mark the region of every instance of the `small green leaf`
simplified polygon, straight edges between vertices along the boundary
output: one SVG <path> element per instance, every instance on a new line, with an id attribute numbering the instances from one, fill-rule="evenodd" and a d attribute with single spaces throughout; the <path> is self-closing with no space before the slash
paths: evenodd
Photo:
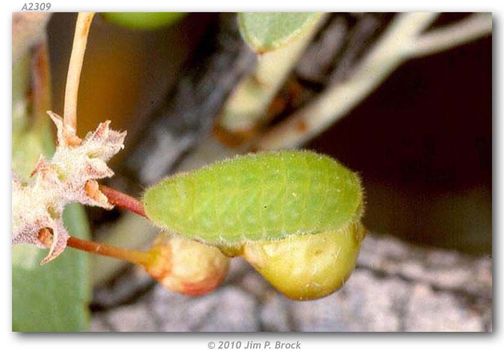
<path id="1" fill-rule="evenodd" d="M 180 12 L 112 12 L 112 13 L 103 13 L 104 18 L 115 24 L 133 29 L 146 30 L 153 30 L 164 26 L 168 26 L 174 23 L 186 15 L 186 13 Z"/>
<path id="2" fill-rule="evenodd" d="M 262 53 L 274 50 L 286 44 L 293 39 L 303 34 L 304 30 L 320 18 L 321 13 L 304 13 L 300 12 L 296 13 L 273 13 L 261 12 L 259 13 L 240 13 L 238 16 L 239 26 L 242 37 L 253 50 L 258 53 Z"/>
<path id="3" fill-rule="evenodd" d="M 330 157 L 307 151 L 282 151 L 246 155 L 223 161 L 195 171 L 168 178 L 147 190 L 144 197 L 144 203 L 147 215 L 159 227 L 192 239 L 197 239 L 212 245 L 231 248 L 238 248 L 249 241 L 272 240 L 281 239 L 294 234 L 311 234 L 334 230 L 360 219 L 363 209 L 363 194 L 359 177 L 354 173 Z"/>

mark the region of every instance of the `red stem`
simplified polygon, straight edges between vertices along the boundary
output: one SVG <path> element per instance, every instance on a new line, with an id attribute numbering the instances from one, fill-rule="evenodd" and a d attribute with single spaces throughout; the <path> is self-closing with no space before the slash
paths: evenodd
<path id="1" fill-rule="evenodd" d="M 130 211 L 147 218 L 143 204 L 138 200 L 132 197 L 117 190 L 111 188 L 104 185 L 99 186 L 101 192 L 107 197 L 110 203 L 119 207 Z"/>
<path id="2" fill-rule="evenodd" d="M 152 263 L 153 258 L 151 253 L 147 252 L 117 247 L 105 244 L 77 238 L 72 236 L 67 240 L 67 245 L 70 247 L 88 252 L 127 261 L 144 267 Z"/>

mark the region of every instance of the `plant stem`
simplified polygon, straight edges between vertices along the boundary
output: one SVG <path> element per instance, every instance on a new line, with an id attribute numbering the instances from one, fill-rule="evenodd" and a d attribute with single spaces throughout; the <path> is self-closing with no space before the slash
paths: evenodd
<path id="1" fill-rule="evenodd" d="M 491 32 L 492 28 L 492 18 L 490 14 L 481 14 L 473 15 L 459 23 L 421 34 L 439 15 L 436 13 L 405 13 L 398 15 L 386 32 L 360 64 L 353 75 L 347 80 L 329 87 L 316 99 L 259 137 L 252 148 L 256 150 L 267 150 L 298 147 L 315 137 L 329 127 L 345 116 L 367 96 L 373 91 L 394 71 L 403 63 L 412 58 L 427 55 L 453 47 L 477 38 Z"/>
<path id="2" fill-rule="evenodd" d="M 297 63 L 303 52 L 315 35 L 326 17 L 326 14 L 316 14 L 315 20 L 305 28 L 302 34 L 279 49 L 257 55 L 257 64 L 255 70 L 239 82 L 224 106 L 219 119 L 219 126 L 225 131 L 237 136 L 251 132 L 265 120 L 269 106 L 288 76 L 292 69 Z"/>
<path id="3" fill-rule="evenodd" d="M 78 91 L 81 71 L 89 32 L 90 26 L 95 13 L 89 12 L 79 13 L 77 19 L 72 49 L 67 76 L 66 89 L 65 87 L 64 120 L 64 127 L 67 132 L 67 138 L 70 138 L 76 135 L 77 121 L 77 111 Z"/>
<path id="4" fill-rule="evenodd" d="M 50 96 L 51 92 L 50 85 L 51 82 L 49 64 L 49 55 L 47 37 L 43 36 L 40 41 L 34 47 L 33 55 L 31 63 L 32 77 L 32 93 L 33 91 L 32 115 L 33 127 L 36 132 L 42 132 L 47 130 L 47 109 L 50 108 L 51 101 Z"/>
<path id="5" fill-rule="evenodd" d="M 259 150 L 267 150 L 298 147 L 316 136 L 347 114 L 369 94 L 406 59 L 406 50 L 421 32 L 431 24 L 438 15 L 437 13 L 418 12 L 420 13 L 406 13 L 398 15 L 392 24 L 366 57 L 362 61 L 355 73 L 347 81 L 333 85 L 327 89 L 313 101 L 261 136 L 253 147 Z"/>
<path id="6" fill-rule="evenodd" d="M 445 26 L 428 32 L 419 36 L 417 40 L 412 44 L 410 55 L 412 57 L 418 57 L 425 56 L 452 48 L 458 45 L 466 43 L 492 32 L 492 15 L 489 13 L 479 13 L 470 16 L 452 25 Z"/>
<path id="7" fill-rule="evenodd" d="M 74 237 L 69 237 L 67 244 L 70 247 L 84 251 L 100 255 L 127 261 L 131 263 L 145 267 L 152 263 L 153 259 L 153 255 L 148 252 L 128 249 L 95 242 Z"/>
<path id="8" fill-rule="evenodd" d="M 106 196 L 111 204 L 135 213 L 143 217 L 147 218 L 143 204 L 138 200 L 130 196 L 112 188 L 102 185 L 99 186 L 101 192 Z"/>

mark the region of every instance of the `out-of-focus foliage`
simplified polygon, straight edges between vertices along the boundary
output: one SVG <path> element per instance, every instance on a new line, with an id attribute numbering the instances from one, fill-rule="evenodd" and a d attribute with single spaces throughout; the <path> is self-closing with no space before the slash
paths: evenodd
<path id="1" fill-rule="evenodd" d="M 255 52 L 262 53 L 274 50 L 286 44 L 290 41 L 303 33 L 303 31 L 320 18 L 321 13 L 272 13 L 262 12 L 260 13 L 240 13 L 238 16 L 240 31 L 244 39 Z"/>
<path id="2" fill-rule="evenodd" d="M 133 29 L 147 30 L 151 30 L 170 25 L 176 22 L 187 14 L 186 13 L 180 12 L 152 12 L 148 13 L 136 12 L 115 12 L 111 13 L 104 13 L 103 16 L 109 21 L 115 24 Z"/>

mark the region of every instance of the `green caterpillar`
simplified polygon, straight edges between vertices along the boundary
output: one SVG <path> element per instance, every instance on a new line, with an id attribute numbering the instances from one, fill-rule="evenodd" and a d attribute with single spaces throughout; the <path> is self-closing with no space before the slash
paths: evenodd
<path id="1" fill-rule="evenodd" d="M 168 231 L 218 247 L 221 251 L 231 256 L 241 255 L 276 288 L 290 298 L 298 300 L 316 299 L 330 294 L 342 286 L 354 268 L 365 231 L 360 221 L 363 210 L 363 190 L 358 176 L 330 157 L 307 151 L 282 151 L 247 155 L 216 163 L 193 172 L 167 178 L 145 192 L 144 202 L 147 215 L 155 224 Z"/>
<path id="2" fill-rule="evenodd" d="M 280 152 L 267 152 L 242 156 L 216 163 L 196 171 L 171 177 L 164 180 L 147 190 L 144 197 L 144 202 L 147 215 L 157 225 L 166 230 L 216 246 L 238 247 L 249 241 L 282 239 L 292 234 L 313 234 L 337 229 L 361 217 L 363 205 L 363 195 L 359 177 L 332 158 L 309 151 L 284 151 Z"/>

